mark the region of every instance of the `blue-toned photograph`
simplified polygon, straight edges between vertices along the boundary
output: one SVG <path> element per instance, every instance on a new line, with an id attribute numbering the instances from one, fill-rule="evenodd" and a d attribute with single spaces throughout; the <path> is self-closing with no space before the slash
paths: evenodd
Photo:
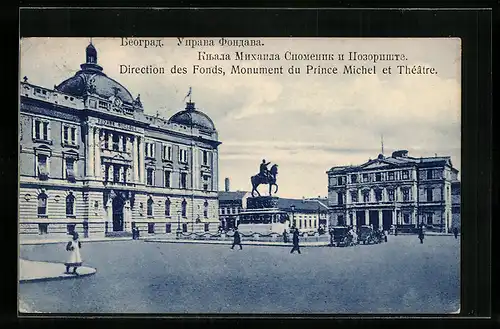
<path id="1" fill-rule="evenodd" d="M 19 109 L 19 194 L 18 199 L 19 269 L 19 314 L 291 314 L 296 316 L 316 314 L 448 314 L 460 312 L 461 40 L 450 38 L 87 38 L 22 38 L 20 44 Z"/>

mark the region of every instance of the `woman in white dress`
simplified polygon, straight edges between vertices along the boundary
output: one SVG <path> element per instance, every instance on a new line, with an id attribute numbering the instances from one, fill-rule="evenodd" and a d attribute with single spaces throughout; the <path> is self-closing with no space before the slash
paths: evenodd
<path id="1" fill-rule="evenodd" d="M 69 271 L 70 267 L 73 267 L 73 274 L 78 274 L 76 271 L 78 267 L 82 265 L 81 253 L 80 255 L 81 244 L 78 238 L 79 238 L 78 233 L 76 232 L 71 232 L 72 238 L 68 243 L 66 247 L 66 250 L 70 252 L 69 260 L 65 263 L 66 267 L 66 273 L 70 273 Z"/>

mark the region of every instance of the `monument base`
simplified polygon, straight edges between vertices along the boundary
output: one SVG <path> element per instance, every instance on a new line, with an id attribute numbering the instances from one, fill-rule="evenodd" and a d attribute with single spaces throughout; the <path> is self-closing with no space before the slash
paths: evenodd
<path id="1" fill-rule="evenodd" d="M 282 234 L 285 229 L 288 230 L 289 222 L 287 213 L 276 208 L 268 208 L 266 209 L 246 210 L 240 213 L 238 225 L 238 229 L 242 234 L 247 235 L 257 233 L 261 235 L 268 235 L 273 233 Z"/>
<path id="2" fill-rule="evenodd" d="M 260 196 L 256 197 L 251 197 L 247 199 L 247 209 L 251 210 L 262 209 L 273 209 L 277 208 L 278 201 L 279 199 L 278 197 L 266 196 Z"/>

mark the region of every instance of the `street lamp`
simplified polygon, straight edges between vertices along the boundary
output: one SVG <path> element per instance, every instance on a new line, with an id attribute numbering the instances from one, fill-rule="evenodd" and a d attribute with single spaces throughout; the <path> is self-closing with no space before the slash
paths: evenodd
<path id="1" fill-rule="evenodd" d="M 292 217 L 292 225 L 295 229 L 296 227 L 296 225 L 294 217 L 295 207 L 295 205 L 291 205 Z"/>
<path id="2" fill-rule="evenodd" d="M 178 217 L 178 225 L 176 234 L 177 238 L 180 238 L 181 233 L 180 220 L 181 211 L 179 210 L 177 211 Z"/>

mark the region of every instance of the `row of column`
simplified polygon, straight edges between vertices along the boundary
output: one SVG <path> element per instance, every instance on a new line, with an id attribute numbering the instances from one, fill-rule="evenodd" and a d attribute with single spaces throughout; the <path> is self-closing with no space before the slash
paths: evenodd
<path id="1" fill-rule="evenodd" d="M 401 211 L 398 212 L 398 209 L 394 208 L 392 210 L 392 224 L 395 225 L 399 222 L 400 224 L 401 222 Z M 357 211 L 353 211 L 351 212 L 352 216 L 352 221 L 353 222 L 349 223 L 349 219 L 351 218 L 348 213 L 346 217 L 346 223 L 350 225 L 356 226 L 357 224 Z M 378 210 L 378 221 L 379 227 L 383 227 L 383 212 L 382 210 Z M 365 217 L 364 215 L 365 221 L 364 225 L 370 225 L 369 209 L 365 209 L 364 211 Z M 412 225 L 416 223 L 415 212 L 413 209 L 411 213 L 411 217 L 410 221 Z M 400 219 L 399 221 L 397 220 Z"/>
<path id="2" fill-rule="evenodd" d="M 103 131 L 100 127 L 89 126 L 87 133 L 87 151 L 86 155 L 87 161 L 87 176 L 101 179 L 103 174 L 101 163 L 101 148 L 103 148 L 104 136 Z M 127 137 L 126 146 L 127 152 L 132 143 L 132 165 L 134 172 L 134 181 L 137 182 L 144 183 L 145 179 L 145 161 L 143 149 L 144 149 L 144 143 L 142 137 L 135 135 L 131 138 Z M 112 140 L 113 136 L 111 132 L 108 135 L 108 149 L 112 151 Z M 120 135 L 120 145 L 123 145 L 123 137 L 125 136 Z"/>

